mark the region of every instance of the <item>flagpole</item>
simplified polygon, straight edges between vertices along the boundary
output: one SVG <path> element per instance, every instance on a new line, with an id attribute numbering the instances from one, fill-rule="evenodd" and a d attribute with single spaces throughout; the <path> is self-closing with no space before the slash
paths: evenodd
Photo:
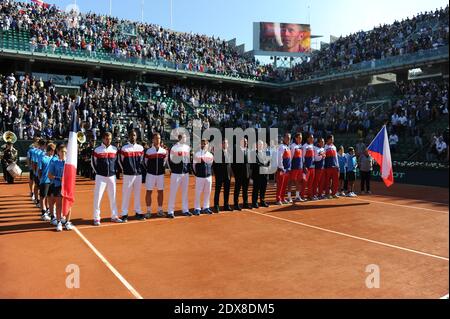
<path id="1" fill-rule="evenodd" d="M 109 15 L 112 16 L 112 0 L 109 0 Z"/>
<path id="2" fill-rule="evenodd" d="M 141 3 L 141 23 L 145 22 L 144 21 L 144 0 L 142 0 Z"/>
<path id="3" fill-rule="evenodd" d="M 173 0 L 170 0 L 170 28 L 173 29 Z"/>

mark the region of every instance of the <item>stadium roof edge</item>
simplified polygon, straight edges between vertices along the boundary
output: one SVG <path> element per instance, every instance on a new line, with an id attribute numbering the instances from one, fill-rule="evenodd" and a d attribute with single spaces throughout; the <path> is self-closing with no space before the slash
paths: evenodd
<path id="1" fill-rule="evenodd" d="M 417 52 L 408 56 L 396 56 L 392 61 L 388 59 L 376 61 L 375 67 L 371 66 L 367 63 L 359 69 L 348 71 L 333 72 L 332 70 L 327 74 L 309 79 L 305 79 L 291 82 L 278 83 L 219 75 L 201 72 L 174 69 L 167 67 L 137 64 L 137 63 L 109 61 L 92 58 L 85 58 L 44 53 L 0 48 L 0 56 L 4 56 L 14 58 L 53 62 L 57 61 L 62 63 L 71 64 L 77 64 L 123 70 L 125 68 L 139 72 L 186 77 L 197 79 L 209 79 L 218 81 L 220 83 L 224 82 L 245 85 L 252 87 L 256 86 L 265 88 L 278 89 L 291 89 L 308 85 L 339 80 L 354 77 L 375 75 L 376 74 L 403 70 L 407 68 L 416 68 L 431 63 L 448 63 L 449 58 L 448 49 L 448 45 L 432 51 Z"/>
<path id="2" fill-rule="evenodd" d="M 10 57 L 16 59 L 39 61 L 53 62 L 57 62 L 69 64 L 76 64 L 115 69 L 131 69 L 137 72 L 144 72 L 158 74 L 180 76 L 186 76 L 192 78 L 203 79 L 207 78 L 219 81 L 220 83 L 225 82 L 243 85 L 244 84 L 250 87 L 257 86 L 276 89 L 281 87 L 279 84 L 270 82 L 241 78 L 237 78 L 208 73 L 174 69 L 166 67 L 144 65 L 127 62 L 123 62 L 109 61 L 92 58 L 83 58 L 70 56 L 56 55 L 45 53 L 36 52 L 32 53 L 28 51 L 16 50 L 0 48 L 0 56 Z"/>

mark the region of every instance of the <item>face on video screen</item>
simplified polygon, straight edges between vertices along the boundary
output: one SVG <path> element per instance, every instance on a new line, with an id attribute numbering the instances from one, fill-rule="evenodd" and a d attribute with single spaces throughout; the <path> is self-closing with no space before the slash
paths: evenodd
<path id="1" fill-rule="evenodd" d="M 265 51 L 274 51 L 296 53 L 301 53 L 310 52 L 310 38 L 311 34 L 309 25 L 296 24 L 292 23 L 275 23 L 261 22 L 260 29 L 260 50 Z"/>

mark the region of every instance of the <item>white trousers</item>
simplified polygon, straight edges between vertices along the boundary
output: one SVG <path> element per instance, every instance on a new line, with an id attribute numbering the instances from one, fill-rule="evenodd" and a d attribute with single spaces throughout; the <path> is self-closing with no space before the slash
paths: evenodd
<path id="1" fill-rule="evenodd" d="M 176 174 L 172 173 L 170 177 L 170 193 L 168 205 L 168 214 L 173 214 L 174 212 L 175 201 L 177 193 L 179 187 L 181 187 L 182 197 L 182 212 L 186 212 L 189 210 L 188 201 L 189 174 Z"/>
<path id="2" fill-rule="evenodd" d="M 116 203 L 116 176 L 107 177 L 98 175 L 97 174 L 95 179 L 94 202 L 94 220 L 100 220 L 100 205 L 103 194 L 106 188 L 107 190 L 110 203 L 110 207 L 112 212 L 111 216 L 114 218 L 118 215 Z"/>
<path id="3" fill-rule="evenodd" d="M 142 213 L 141 208 L 141 195 L 142 175 L 123 175 L 122 199 L 122 216 L 128 215 L 128 209 L 130 201 L 132 194 L 134 194 L 134 211 L 137 215 Z"/>
<path id="4" fill-rule="evenodd" d="M 209 205 L 210 201 L 210 197 L 212 185 L 212 177 L 210 176 L 205 178 L 200 177 L 196 177 L 195 190 L 195 208 L 196 210 L 207 209 L 211 206 Z M 200 198 L 202 194 L 203 192 L 203 207 L 200 206 Z"/>

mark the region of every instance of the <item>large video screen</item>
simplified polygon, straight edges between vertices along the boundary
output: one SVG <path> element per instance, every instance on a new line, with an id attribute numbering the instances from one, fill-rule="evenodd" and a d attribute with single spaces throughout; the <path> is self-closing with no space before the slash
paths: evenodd
<path id="1" fill-rule="evenodd" d="M 291 53 L 311 53 L 311 34 L 310 25 L 302 24 L 285 23 L 263 22 L 259 22 L 259 51 L 271 51 Z"/>

